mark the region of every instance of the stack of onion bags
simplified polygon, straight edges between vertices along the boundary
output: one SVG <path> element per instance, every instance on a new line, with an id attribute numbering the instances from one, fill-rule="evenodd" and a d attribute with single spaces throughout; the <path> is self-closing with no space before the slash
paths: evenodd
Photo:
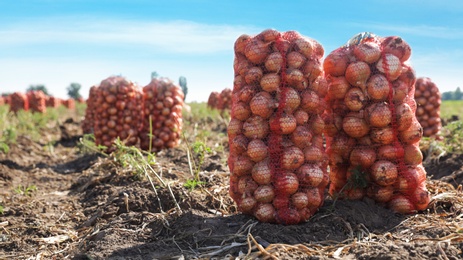
<path id="1" fill-rule="evenodd" d="M 422 163 L 423 158 L 418 145 L 424 131 L 415 116 L 416 104 L 414 98 L 414 85 L 416 78 L 412 67 L 406 63 L 411 54 L 411 48 L 404 40 L 396 36 L 382 38 L 372 34 L 360 34 L 344 46 L 333 51 L 324 59 L 323 68 L 329 84 L 328 98 L 329 108 L 325 117 L 327 144 L 327 153 L 330 159 L 330 194 L 341 198 L 358 199 L 367 196 L 397 212 L 408 213 L 426 209 L 430 199 L 426 186 L 426 173 Z"/>
<path id="2" fill-rule="evenodd" d="M 441 129 L 442 126 L 440 116 L 441 94 L 437 86 L 430 78 L 426 77 L 421 77 L 416 80 L 415 87 L 415 93 L 414 97 L 417 104 L 416 115 L 418 120 L 423 128 L 423 136 L 428 137 L 432 137 L 437 135 Z"/>
<path id="3" fill-rule="evenodd" d="M 19 92 L 14 92 L 13 94 L 9 95 L 10 99 L 10 111 L 14 112 L 15 113 L 19 111 L 19 110 L 23 110 L 28 111 L 29 109 L 29 103 L 27 95 L 23 93 Z"/>
<path id="4" fill-rule="evenodd" d="M 218 108 L 218 104 L 220 96 L 220 93 L 215 91 L 214 91 L 210 93 L 207 103 L 207 106 L 212 109 L 216 109 Z"/>
<path id="5" fill-rule="evenodd" d="M 46 99 L 46 107 L 50 107 L 55 108 L 59 107 L 61 104 L 61 99 L 60 99 L 56 97 L 51 96 L 47 96 Z"/>
<path id="6" fill-rule="evenodd" d="M 72 98 L 68 98 L 70 99 L 63 100 L 62 104 L 68 109 L 72 109 L 71 110 L 75 109 L 75 103 L 76 101 Z"/>
<path id="7" fill-rule="evenodd" d="M 111 145 L 116 138 L 120 138 L 126 145 L 133 145 L 137 144 L 139 131 L 142 123 L 142 101 L 143 95 L 140 87 L 136 84 L 120 76 L 112 76 L 100 82 L 100 86 L 95 90 L 94 109 L 93 115 L 94 117 L 94 131 L 95 141 L 97 145 L 103 145 L 108 147 L 108 152 L 112 150 Z"/>
<path id="8" fill-rule="evenodd" d="M 140 147 L 145 150 L 159 151 L 165 148 L 170 148 L 178 146 L 180 142 L 182 126 L 182 111 L 184 103 L 184 94 L 181 88 L 168 78 L 154 78 L 150 83 L 143 88 L 144 115 L 143 122 L 143 128 L 140 134 Z"/>
<path id="9" fill-rule="evenodd" d="M 29 109 L 33 112 L 43 113 L 46 112 L 46 102 L 47 96 L 40 90 L 35 90 L 31 91 L 28 91 L 26 94 L 28 99 L 29 105 Z"/>
<path id="10" fill-rule="evenodd" d="M 228 163 L 231 172 L 229 193 L 242 213 L 252 215 L 262 222 L 286 224 L 295 224 L 308 220 L 324 202 L 324 192 L 329 180 L 327 169 L 328 160 L 324 150 L 322 134 L 324 127 L 324 122 L 321 116 L 326 106 L 324 99 L 327 89 L 327 83 L 324 78 L 321 61 L 324 53 L 323 47 L 316 41 L 302 36 L 295 31 L 279 32 L 269 28 L 256 36 L 242 35 L 236 40 L 234 48 L 235 53 L 234 68 L 235 77 L 232 98 L 231 119 L 228 126 L 230 152 Z"/>
<path id="11" fill-rule="evenodd" d="M 87 100 L 86 101 L 86 107 L 84 119 L 82 123 L 82 129 L 84 134 L 93 133 L 94 116 L 95 106 L 95 100 L 97 96 L 97 94 L 96 94 L 98 86 L 95 85 L 90 88 L 89 92 L 89 96 Z"/>
<path id="12" fill-rule="evenodd" d="M 232 97 L 232 90 L 228 88 L 226 88 L 222 90 L 219 95 L 219 98 L 217 106 L 219 110 L 229 110 L 231 109 Z"/>

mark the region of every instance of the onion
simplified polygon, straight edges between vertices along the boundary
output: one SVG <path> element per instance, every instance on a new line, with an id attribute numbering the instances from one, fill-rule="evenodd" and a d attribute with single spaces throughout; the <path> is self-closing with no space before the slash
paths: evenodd
<path id="1" fill-rule="evenodd" d="M 313 163 L 321 161 L 324 157 L 324 153 L 323 150 L 318 147 L 314 146 L 308 146 L 303 150 L 305 161 L 307 162 L 311 162 Z"/>
<path id="2" fill-rule="evenodd" d="M 345 191 L 345 193 L 347 197 L 347 199 L 352 200 L 360 200 L 364 198 L 366 194 L 366 190 L 363 188 L 353 188 Z"/>
<path id="3" fill-rule="evenodd" d="M 267 43 L 276 41 L 282 35 L 277 30 L 273 29 L 266 29 L 254 37 L 261 40 Z"/>
<path id="4" fill-rule="evenodd" d="M 254 192 L 259 186 L 252 178 L 250 175 L 244 175 L 246 176 L 241 176 L 238 181 L 237 187 L 237 191 L 242 194 L 251 195 L 254 193 Z"/>
<path id="5" fill-rule="evenodd" d="M 328 94 L 331 100 L 332 99 L 344 99 L 348 90 L 349 90 L 350 86 L 349 82 L 348 82 L 344 76 L 341 76 L 337 77 L 329 77 L 328 79 L 329 87 Z"/>
<path id="6" fill-rule="evenodd" d="M 263 203 L 268 203 L 272 202 L 275 196 L 275 193 L 272 185 L 260 185 L 254 192 L 254 197 L 256 200 L 257 201 Z"/>
<path id="7" fill-rule="evenodd" d="M 309 118 L 309 114 L 303 110 L 301 109 L 299 109 L 295 111 L 294 114 L 293 114 L 296 120 L 297 125 L 303 125 L 308 122 Z"/>
<path id="8" fill-rule="evenodd" d="M 252 63 L 257 64 L 263 63 L 267 57 L 270 51 L 268 43 L 265 43 L 255 38 L 251 38 L 247 43 L 244 50 L 244 53 L 247 59 L 251 61 Z"/>
<path id="9" fill-rule="evenodd" d="M 313 135 L 309 128 L 308 127 L 303 125 L 304 126 L 297 126 L 295 130 L 290 134 L 290 138 L 293 143 L 298 147 L 302 149 L 307 146 L 311 144 L 311 140 Z"/>
<path id="10" fill-rule="evenodd" d="M 332 137 L 338 133 L 342 128 L 342 117 L 334 113 L 330 114 L 324 114 L 322 115 L 324 120 L 325 129 L 325 133 L 329 136 Z"/>
<path id="11" fill-rule="evenodd" d="M 257 204 L 257 202 L 254 197 L 250 196 L 243 198 L 238 204 L 238 209 L 242 212 L 248 214 L 250 214 L 254 208 Z"/>
<path id="12" fill-rule="evenodd" d="M 369 126 L 366 122 L 363 117 L 363 113 L 358 113 L 352 112 L 345 116 L 342 123 L 342 128 L 346 133 L 348 135 L 351 137 L 355 138 L 359 138 L 365 136 L 370 130 Z"/>
<path id="13" fill-rule="evenodd" d="M 323 65 L 324 70 L 327 75 L 336 76 L 342 76 L 345 74 L 348 63 L 349 62 L 347 53 L 347 49 L 339 49 L 336 51 L 332 52 L 326 56 L 324 60 Z"/>
<path id="14" fill-rule="evenodd" d="M 290 202 L 289 198 L 287 194 L 277 194 L 274 199 L 272 203 L 276 210 L 277 209 L 288 208 L 290 203 Z"/>
<path id="15" fill-rule="evenodd" d="M 288 53 L 286 59 L 286 63 L 287 67 L 292 68 L 298 69 L 299 68 L 305 63 L 307 59 L 304 55 L 299 52 L 295 51 L 292 51 Z"/>
<path id="16" fill-rule="evenodd" d="M 274 175 L 274 179 L 273 184 L 275 188 L 277 194 L 282 195 L 290 195 L 296 193 L 299 188 L 299 181 L 297 177 L 294 173 L 288 172 L 283 172 L 285 173 L 275 176 Z"/>
<path id="17" fill-rule="evenodd" d="M 296 209 L 292 208 L 284 208 L 277 210 L 277 212 L 276 217 L 278 222 L 285 225 L 293 225 L 299 223 L 301 219 L 300 218 L 299 212 Z"/>
<path id="18" fill-rule="evenodd" d="M 294 40 L 294 43 L 293 41 L 296 50 L 302 54 L 307 58 L 311 58 L 313 54 L 315 46 L 314 47 L 313 41 L 311 41 L 305 38 L 301 37 Z"/>
<path id="19" fill-rule="evenodd" d="M 376 65 L 376 67 L 381 73 L 385 74 L 388 80 L 393 81 L 397 79 L 400 75 L 402 71 L 402 65 L 399 59 L 394 55 L 387 53 L 386 52 L 379 60 Z"/>
<path id="20" fill-rule="evenodd" d="M 384 186 L 372 185 L 367 188 L 367 196 L 373 199 L 378 202 L 386 202 L 390 201 L 393 197 L 394 193 L 394 189 L 393 186 L 389 185 L 390 186 Z"/>
<path id="21" fill-rule="evenodd" d="M 345 105 L 352 111 L 357 111 L 361 110 L 366 102 L 366 100 L 365 96 L 363 92 L 360 88 L 352 88 L 347 91 L 344 100 Z"/>
<path id="22" fill-rule="evenodd" d="M 276 73 L 280 72 L 284 62 L 282 54 L 279 52 L 271 52 L 273 53 L 269 54 L 265 61 L 265 68 L 270 72 L 276 72 Z"/>
<path id="23" fill-rule="evenodd" d="M 283 112 L 281 116 L 278 119 L 274 113 L 274 116 L 270 118 L 270 128 L 274 133 L 283 134 L 289 134 L 293 132 L 296 128 L 297 127 L 297 123 L 295 117 L 291 114 L 290 114 Z"/>
<path id="24" fill-rule="evenodd" d="M 260 139 L 254 139 L 249 142 L 249 143 L 247 147 L 247 155 L 255 162 L 259 162 L 266 158 L 268 155 L 268 148 L 264 141 Z"/>
<path id="25" fill-rule="evenodd" d="M 321 102 L 319 96 L 313 91 L 309 89 L 307 89 L 301 93 L 301 103 L 300 107 L 305 111 L 310 114 L 316 112 L 319 107 Z"/>
<path id="26" fill-rule="evenodd" d="M 377 43 L 373 42 L 362 42 L 361 44 L 355 45 L 353 49 L 353 53 L 358 60 L 365 62 L 369 64 L 376 62 L 380 57 L 381 55 L 381 51 L 380 47 Z"/>
<path id="27" fill-rule="evenodd" d="M 411 49 L 409 45 L 400 37 L 396 36 L 389 36 L 384 39 L 381 44 L 384 53 L 390 53 L 394 55 L 402 62 L 404 62 L 410 58 L 411 54 Z"/>
<path id="28" fill-rule="evenodd" d="M 355 139 L 350 137 L 349 136 L 340 134 L 340 135 L 335 136 L 332 140 L 330 146 L 328 147 L 331 152 L 334 153 L 343 155 L 343 157 L 347 159 L 349 156 L 353 148 L 356 143 Z"/>
<path id="29" fill-rule="evenodd" d="M 278 93 L 276 98 L 278 103 L 284 105 L 284 110 L 288 113 L 293 113 L 299 106 L 301 102 L 301 99 L 299 93 L 293 88 L 289 87 L 282 90 Z M 285 93 L 285 95 L 282 95 L 283 90 Z M 284 98 L 281 97 L 284 96 Z"/>
<path id="30" fill-rule="evenodd" d="M 409 92 L 410 90 L 408 85 L 403 81 L 399 79 L 400 80 L 395 80 L 393 83 L 393 101 L 396 103 L 403 103 L 405 99 L 409 97 Z"/>
<path id="31" fill-rule="evenodd" d="M 272 176 L 271 169 L 269 164 L 269 160 L 264 160 L 255 164 L 251 172 L 253 180 L 260 185 L 270 184 L 272 180 Z"/>
<path id="32" fill-rule="evenodd" d="M 234 44 L 234 49 L 235 53 L 239 53 L 244 54 L 245 47 L 248 42 L 251 38 L 249 35 L 243 34 L 237 38 L 237 39 Z"/>
<path id="33" fill-rule="evenodd" d="M 404 151 L 404 162 L 408 165 L 417 165 L 422 163 L 423 157 L 422 153 L 418 145 L 406 145 L 403 147 Z"/>
<path id="34" fill-rule="evenodd" d="M 374 103 L 368 107 L 366 108 L 367 114 L 367 120 L 371 127 L 385 127 L 391 123 L 392 119 L 392 113 L 387 102 L 382 102 L 380 103 Z"/>
<path id="35" fill-rule="evenodd" d="M 239 91 L 234 93 L 233 96 L 235 102 L 241 101 L 245 103 L 249 103 L 252 98 L 253 97 L 254 97 L 257 92 L 257 88 L 255 86 L 251 85 L 244 85 Z"/>
<path id="36" fill-rule="evenodd" d="M 230 151 L 234 154 L 240 154 L 246 152 L 249 141 L 244 135 L 240 134 L 232 138 L 229 144 L 230 148 Z M 166 141 L 168 140 L 163 140 Z"/>
<path id="37" fill-rule="evenodd" d="M 243 122 L 235 118 L 231 118 L 228 125 L 227 130 L 228 135 L 231 136 L 235 135 L 243 133 L 242 132 Z"/>
<path id="38" fill-rule="evenodd" d="M 393 127 L 386 127 L 382 128 L 372 128 L 370 132 L 370 137 L 373 142 L 379 144 L 384 145 L 391 144 L 394 140 L 394 132 L 392 128 Z"/>
<path id="39" fill-rule="evenodd" d="M 271 223 L 275 221 L 275 217 L 276 213 L 275 208 L 269 203 L 261 203 L 263 204 L 258 204 L 255 210 L 254 215 L 259 221 L 267 223 Z"/>
<path id="40" fill-rule="evenodd" d="M 400 131 L 404 131 L 409 128 L 413 122 L 413 120 L 415 116 L 410 106 L 406 103 L 402 103 L 398 105 L 397 105 L 395 109 L 396 111 L 396 120 L 397 130 Z"/>
<path id="41" fill-rule="evenodd" d="M 243 124 L 243 134 L 247 137 L 251 139 L 255 139 L 257 138 L 261 139 L 265 137 L 266 137 L 269 132 L 269 126 L 268 121 L 259 116 L 255 115 L 256 116 L 252 116 L 246 120 Z"/>
<path id="42" fill-rule="evenodd" d="M 319 186 L 323 179 L 324 173 L 322 169 L 318 166 L 314 164 L 302 164 L 297 171 L 297 176 L 301 185 L 306 186 L 310 186 L 315 187 Z"/>
<path id="43" fill-rule="evenodd" d="M 249 69 L 249 68 L 253 67 L 253 65 L 244 55 L 236 54 L 234 60 L 234 70 L 236 75 L 236 73 L 239 75 L 243 76 L 242 80 L 243 79 L 244 81 L 244 76 Z"/>
<path id="44" fill-rule="evenodd" d="M 377 101 L 383 101 L 387 100 L 390 91 L 390 87 L 389 83 L 387 79 L 384 75 L 380 74 L 376 74 L 371 76 L 369 80 L 367 82 L 367 92 L 370 98 Z"/>
<path id="45" fill-rule="evenodd" d="M 426 180 L 426 172 L 423 166 L 422 165 L 418 165 L 416 166 L 409 166 L 403 171 L 401 173 L 398 177 L 398 179 L 395 185 L 396 190 L 401 192 L 403 193 L 407 193 L 409 194 L 419 186 Z"/>
<path id="46" fill-rule="evenodd" d="M 375 162 L 376 158 L 376 153 L 374 148 L 368 147 L 356 146 L 358 147 L 354 148 L 350 154 L 350 164 L 354 166 L 360 166 L 365 169 L 369 168 Z"/>
<path id="47" fill-rule="evenodd" d="M 371 171 L 370 173 L 373 180 L 378 184 L 382 186 L 386 186 L 391 185 L 397 180 L 398 172 L 396 164 L 386 160 L 379 160 L 374 163 L 371 167 Z"/>
<path id="48" fill-rule="evenodd" d="M 425 210 L 428 206 L 430 201 L 430 197 L 429 193 L 426 188 L 426 186 L 423 182 L 421 185 L 417 187 L 413 193 L 413 202 L 416 210 Z"/>
<path id="49" fill-rule="evenodd" d="M 423 129 L 419 123 L 416 119 L 412 122 L 412 125 L 407 129 L 403 131 L 399 132 L 399 137 L 402 142 L 406 144 L 414 144 L 419 142 L 420 141 L 423 134 Z"/>
<path id="50" fill-rule="evenodd" d="M 247 104 L 243 102 L 238 102 L 234 104 L 231 111 L 231 117 L 239 120 L 244 121 L 250 117 L 251 115 L 251 111 L 248 104 Z"/>
<path id="51" fill-rule="evenodd" d="M 291 197 L 291 204 L 297 209 L 299 209 L 306 208 L 308 204 L 308 197 L 306 192 L 295 192 Z"/>
<path id="52" fill-rule="evenodd" d="M 258 93 L 251 99 L 250 104 L 250 108 L 251 112 L 255 115 L 257 115 L 265 119 L 271 117 L 269 116 L 273 114 L 275 108 L 275 104 L 273 99 L 271 95 L 267 92 L 263 91 Z"/>
<path id="53" fill-rule="evenodd" d="M 304 155 L 303 151 L 299 148 L 295 146 L 291 146 L 284 149 L 281 155 L 281 165 L 282 169 L 290 170 L 294 170 L 300 167 L 304 162 Z"/>
<path id="54" fill-rule="evenodd" d="M 308 197 L 308 208 L 312 210 L 313 212 L 316 208 L 320 207 L 323 202 L 323 190 L 320 189 L 315 187 L 309 187 L 307 188 L 306 189 L 306 193 Z"/>
<path id="55" fill-rule="evenodd" d="M 322 98 L 326 96 L 328 92 L 329 86 L 328 88 L 328 83 L 327 79 L 323 76 L 320 76 L 314 79 L 309 86 L 309 89 L 313 90 L 315 92 Z"/>
<path id="56" fill-rule="evenodd" d="M 238 155 L 232 158 L 232 171 L 234 175 L 241 176 L 251 174 L 251 172 L 254 166 L 254 162 L 246 155 Z"/>
<path id="57" fill-rule="evenodd" d="M 323 118 L 318 114 L 317 114 L 313 116 L 312 116 L 309 121 L 309 127 L 312 132 L 316 135 L 322 135 L 325 129 L 325 122 Z"/>
<path id="58" fill-rule="evenodd" d="M 302 72 L 298 69 L 290 68 L 288 68 L 286 72 L 286 80 L 289 85 L 290 86 L 298 90 L 302 90 L 306 89 L 308 85 L 308 81 L 304 76 Z"/>
<path id="59" fill-rule="evenodd" d="M 365 89 L 366 85 L 366 82 L 370 76 L 371 72 L 369 65 L 365 62 L 361 61 L 355 61 L 357 62 L 350 63 L 347 67 L 345 73 L 346 80 L 352 85 L 360 88 Z"/>
<path id="60" fill-rule="evenodd" d="M 263 72 L 261 68 L 256 66 L 254 67 L 252 67 L 247 70 L 244 76 L 245 81 L 247 84 L 251 84 L 260 83 L 261 80 L 263 76 Z"/>
<path id="61" fill-rule="evenodd" d="M 396 195 L 390 202 L 389 200 L 388 206 L 394 211 L 403 214 L 409 214 L 415 212 L 415 206 L 411 203 L 409 199 L 402 195 Z"/>
<path id="62" fill-rule="evenodd" d="M 302 67 L 302 71 L 304 76 L 310 81 L 308 82 L 313 82 L 314 80 L 320 76 L 323 76 L 323 66 L 320 61 L 319 59 L 309 59 Z"/>
<path id="63" fill-rule="evenodd" d="M 402 158 L 404 155 L 404 151 L 402 147 L 398 147 L 394 145 L 383 145 L 378 148 L 378 159 L 382 160 L 386 160 L 393 161 L 397 160 L 398 158 Z"/>
<path id="64" fill-rule="evenodd" d="M 260 85 L 263 90 L 272 93 L 270 92 L 274 92 L 278 90 L 280 86 L 280 76 L 276 73 L 266 73 L 262 78 L 260 82 Z"/>

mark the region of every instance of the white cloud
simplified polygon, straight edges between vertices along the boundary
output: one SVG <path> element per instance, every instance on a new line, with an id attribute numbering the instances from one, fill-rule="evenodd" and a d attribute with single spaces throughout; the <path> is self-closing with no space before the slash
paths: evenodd
<path id="1" fill-rule="evenodd" d="M 0 25 L 0 46 L 8 46 L 12 47 L 20 45 L 66 43 L 77 44 L 122 45 L 133 44 L 147 46 L 153 49 L 161 49 L 168 52 L 185 53 L 211 53 L 229 50 L 238 36 L 244 33 L 258 32 L 256 28 L 244 26 L 216 25 L 204 24 L 188 21 L 170 21 L 166 22 L 148 21 L 120 20 L 74 17 L 52 17 L 26 21 L 9 25 Z"/>

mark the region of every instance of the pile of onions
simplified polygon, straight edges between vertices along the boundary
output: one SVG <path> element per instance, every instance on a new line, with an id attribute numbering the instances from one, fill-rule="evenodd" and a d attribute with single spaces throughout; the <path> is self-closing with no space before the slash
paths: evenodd
<path id="1" fill-rule="evenodd" d="M 423 136 L 428 137 L 432 137 L 437 135 L 440 131 L 442 127 L 440 116 L 441 94 L 437 86 L 430 78 L 426 77 L 421 77 L 416 80 L 415 87 L 415 93 L 414 97 L 417 104 L 416 115 L 419 122 L 423 128 Z"/>
<path id="2" fill-rule="evenodd" d="M 71 98 L 70 98 L 63 100 L 62 103 L 67 109 L 74 110 L 75 108 L 75 103 L 76 103 L 75 99 Z"/>
<path id="3" fill-rule="evenodd" d="M 328 159 L 326 155 L 322 137 L 324 126 L 324 122 L 321 116 L 326 107 L 325 96 L 327 92 L 327 83 L 324 77 L 321 60 L 324 53 L 322 46 L 315 40 L 305 37 L 294 31 L 280 32 L 269 28 L 255 36 L 242 35 L 235 41 L 234 84 L 232 95 L 231 118 L 228 127 L 230 153 L 228 163 L 231 172 L 229 193 L 242 213 L 252 215 L 262 222 L 286 224 L 295 224 L 308 220 L 324 202 L 324 192 L 329 180 L 327 169 Z"/>
<path id="4" fill-rule="evenodd" d="M 29 106 L 30 111 L 35 112 L 42 113 L 46 112 L 46 102 L 47 96 L 40 90 L 31 90 L 33 91 L 28 91 L 26 94 L 28 98 Z"/>
<path id="5" fill-rule="evenodd" d="M 393 36 L 383 38 L 372 34 L 361 34 L 362 37 L 357 37 L 347 45 L 337 49 L 327 55 L 323 64 L 329 87 L 327 97 L 329 110 L 324 116 L 327 140 L 327 151 L 330 161 L 330 186 L 329 191 L 332 196 L 349 199 L 360 199 L 367 196 L 379 203 L 383 204 L 400 213 L 409 213 L 425 209 L 429 202 L 429 194 L 425 187 L 426 173 L 422 165 L 422 156 L 418 144 L 424 132 L 415 115 L 416 105 L 414 98 L 415 91 L 414 84 L 416 80 L 415 73 L 407 61 L 411 54 L 411 48 L 401 37 Z"/>
<path id="6" fill-rule="evenodd" d="M 84 119 L 81 126 L 84 134 L 93 133 L 94 116 L 95 106 L 95 100 L 97 96 L 97 89 L 98 87 L 99 86 L 95 85 L 90 88 L 88 98 L 86 101 L 86 107 Z"/>
<path id="7" fill-rule="evenodd" d="M 172 81 L 166 78 L 154 78 L 150 83 L 143 88 L 143 102 L 144 106 L 143 117 L 143 126 L 140 135 L 140 147 L 145 150 L 158 151 L 166 148 L 170 148 L 178 146 L 181 140 L 182 118 L 182 111 L 184 103 L 184 94 L 181 88 Z"/>
<path id="8" fill-rule="evenodd" d="M 53 96 L 46 96 L 46 107 L 56 108 L 60 106 L 62 102 L 61 99 Z"/>
<path id="9" fill-rule="evenodd" d="M 28 111 L 29 109 L 29 103 L 27 95 L 23 93 L 19 92 L 14 92 L 13 94 L 9 95 L 10 99 L 10 111 L 14 112 L 15 113 L 19 111 L 19 110 L 23 110 Z"/>
<path id="10" fill-rule="evenodd" d="M 218 104 L 220 97 L 220 93 L 216 91 L 214 91 L 210 93 L 207 103 L 207 106 L 212 109 L 218 109 Z"/>
<path id="11" fill-rule="evenodd" d="M 101 81 L 94 94 L 90 93 L 89 99 L 92 99 L 94 103 L 93 116 L 94 120 L 93 127 L 96 145 L 103 145 L 107 147 L 109 152 L 113 150 L 112 144 L 117 137 L 127 145 L 137 145 L 139 132 L 142 124 L 142 116 L 143 94 L 140 87 L 136 84 L 120 76 L 111 76 Z"/>
<path id="12" fill-rule="evenodd" d="M 232 97 L 232 90 L 229 88 L 225 88 L 220 92 L 217 104 L 217 108 L 220 110 L 229 110 L 231 109 Z"/>

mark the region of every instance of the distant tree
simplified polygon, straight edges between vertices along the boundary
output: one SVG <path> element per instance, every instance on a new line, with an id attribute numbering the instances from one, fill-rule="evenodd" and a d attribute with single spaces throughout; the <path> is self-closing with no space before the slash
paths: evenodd
<path id="1" fill-rule="evenodd" d="M 76 100 L 82 97 L 79 92 L 81 88 L 81 85 L 78 83 L 71 83 L 67 88 L 68 96 Z"/>
<path id="2" fill-rule="evenodd" d="M 159 75 L 156 71 L 153 71 L 151 74 L 151 79 L 157 78 Z"/>
<path id="3" fill-rule="evenodd" d="M 452 91 L 446 91 L 448 92 L 443 92 L 442 95 L 441 99 L 444 100 L 452 100 L 454 95 L 454 92 Z"/>
<path id="4" fill-rule="evenodd" d="M 453 95 L 453 99 L 456 100 L 461 100 L 463 96 L 463 94 L 460 88 L 461 87 L 457 87 L 457 88 L 454 93 Z"/>
<path id="5" fill-rule="evenodd" d="M 182 76 L 179 79 L 179 84 L 182 89 L 182 90 L 184 94 L 184 101 L 186 98 L 186 96 L 188 92 L 187 81 L 186 77 Z"/>
<path id="6" fill-rule="evenodd" d="M 45 95 L 49 96 L 49 94 L 47 88 L 43 85 L 30 85 L 28 89 L 27 88 L 26 92 L 35 91 L 41 90 Z"/>

